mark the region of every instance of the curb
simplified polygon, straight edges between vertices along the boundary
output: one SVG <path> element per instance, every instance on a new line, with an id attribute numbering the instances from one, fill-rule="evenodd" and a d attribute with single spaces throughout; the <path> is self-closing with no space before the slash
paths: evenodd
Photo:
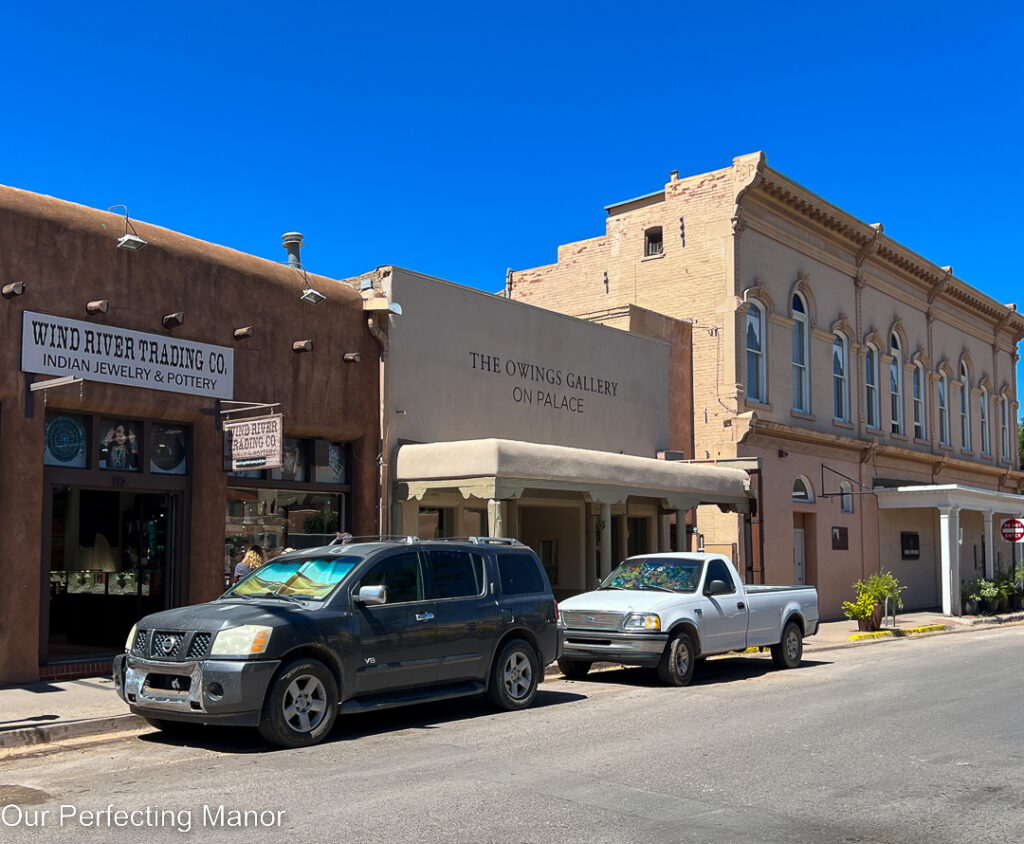
<path id="1" fill-rule="evenodd" d="M 848 641 L 859 641 L 909 637 L 933 633 L 940 633 L 947 632 L 953 629 L 950 625 L 932 624 L 911 628 L 886 630 L 860 633 L 856 633 L 849 637 Z"/>
<path id="2" fill-rule="evenodd" d="M 132 714 L 112 716 L 21 728 L 0 733 L 0 750 L 4 750 L 49 744 L 66 740 L 134 730 L 148 727 L 147 722 L 140 716 Z"/>

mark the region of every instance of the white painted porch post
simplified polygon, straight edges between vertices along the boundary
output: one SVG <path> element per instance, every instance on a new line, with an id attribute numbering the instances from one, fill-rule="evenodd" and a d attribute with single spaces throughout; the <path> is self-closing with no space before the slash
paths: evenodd
<path id="1" fill-rule="evenodd" d="M 985 576 L 987 580 L 992 580 L 994 576 L 994 557 L 993 534 L 993 525 L 994 513 L 989 511 L 983 513 L 984 521 L 985 563 Z"/>
<path id="2" fill-rule="evenodd" d="M 940 531 L 942 610 L 944 615 L 960 615 L 960 591 L 959 584 L 960 576 L 959 507 L 939 507 Z"/>
<path id="3" fill-rule="evenodd" d="M 494 537 L 506 537 L 503 514 L 502 501 L 497 499 L 489 499 L 487 504 L 489 536 Z"/>
<path id="4" fill-rule="evenodd" d="M 600 558 L 600 579 L 604 579 L 611 572 L 612 564 L 612 547 L 611 505 L 607 503 L 601 503 L 600 516 L 601 521 Z"/>

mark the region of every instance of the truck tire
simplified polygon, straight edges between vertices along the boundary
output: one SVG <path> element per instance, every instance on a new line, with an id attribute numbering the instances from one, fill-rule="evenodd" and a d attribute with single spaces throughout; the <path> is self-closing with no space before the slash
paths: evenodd
<path id="1" fill-rule="evenodd" d="M 778 668 L 796 668 L 800 664 L 802 657 L 802 634 L 798 623 L 791 620 L 784 627 L 780 643 L 771 646 L 770 651 L 774 665 Z"/>
<path id="2" fill-rule="evenodd" d="M 695 662 L 695 649 L 691 637 L 686 632 L 679 632 L 672 637 L 668 643 L 657 669 L 659 679 L 666 685 L 679 686 L 685 686 L 691 681 Z"/>
<path id="3" fill-rule="evenodd" d="M 559 668 L 566 679 L 573 680 L 581 680 L 586 677 L 592 665 L 590 661 L 560 658 L 557 662 Z"/>
<path id="4" fill-rule="evenodd" d="M 526 642 L 520 639 L 512 639 L 505 644 L 498 653 L 492 666 L 490 680 L 486 694 L 490 703 L 497 708 L 508 711 L 524 709 L 530 706 L 536 694 L 539 680 L 539 660 L 533 648 Z"/>
<path id="5" fill-rule="evenodd" d="M 308 746 L 319 742 L 329 733 L 336 719 L 338 708 L 338 689 L 334 677 L 323 663 L 310 659 L 299 659 L 285 665 L 271 684 L 264 703 L 262 715 L 258 729 L 261 736 L 269 743 L 290 748 Z"/>

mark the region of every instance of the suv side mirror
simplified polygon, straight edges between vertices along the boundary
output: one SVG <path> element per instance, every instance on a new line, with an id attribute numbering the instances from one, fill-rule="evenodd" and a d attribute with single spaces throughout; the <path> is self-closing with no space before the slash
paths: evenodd
<path id="1" fill-rule="evenodd" d="M 387 603 L 387 587 L 384 585 L 368 585 L 360 588 L 355 598 L 357 602 L 367 605 L 379 605 Z"/>
<path id="2" fill-rule="evenodd" d="M 710 582 L 705 590 L 707 595 L 715 595 L 728 593 L 730 590 L 728 585 L 724 580 L 716 579 Z"/>

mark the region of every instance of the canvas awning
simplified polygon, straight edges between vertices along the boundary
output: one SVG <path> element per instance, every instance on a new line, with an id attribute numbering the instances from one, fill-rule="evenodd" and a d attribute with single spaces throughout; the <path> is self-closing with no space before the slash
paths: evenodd
<path id="1" fill-rule="evenodd" d="M 592 450 L 491 438 L 486 439 L 403 445 L 398 449 L 396 477 L 404 500 L 421 499 L 431 491 L 456 489 L 465 497 L 499 500 L 520 498 L 526 489 L 578 492 L 587 500 L 617 505 L 631 496 L 659 499 L 664 509 L 687 510 L 701 504 L 717 504 L 727 510 L 747 512 L 750 505 L 750 481 L 746 471 L 703 464 L 698 465 Z"/>

